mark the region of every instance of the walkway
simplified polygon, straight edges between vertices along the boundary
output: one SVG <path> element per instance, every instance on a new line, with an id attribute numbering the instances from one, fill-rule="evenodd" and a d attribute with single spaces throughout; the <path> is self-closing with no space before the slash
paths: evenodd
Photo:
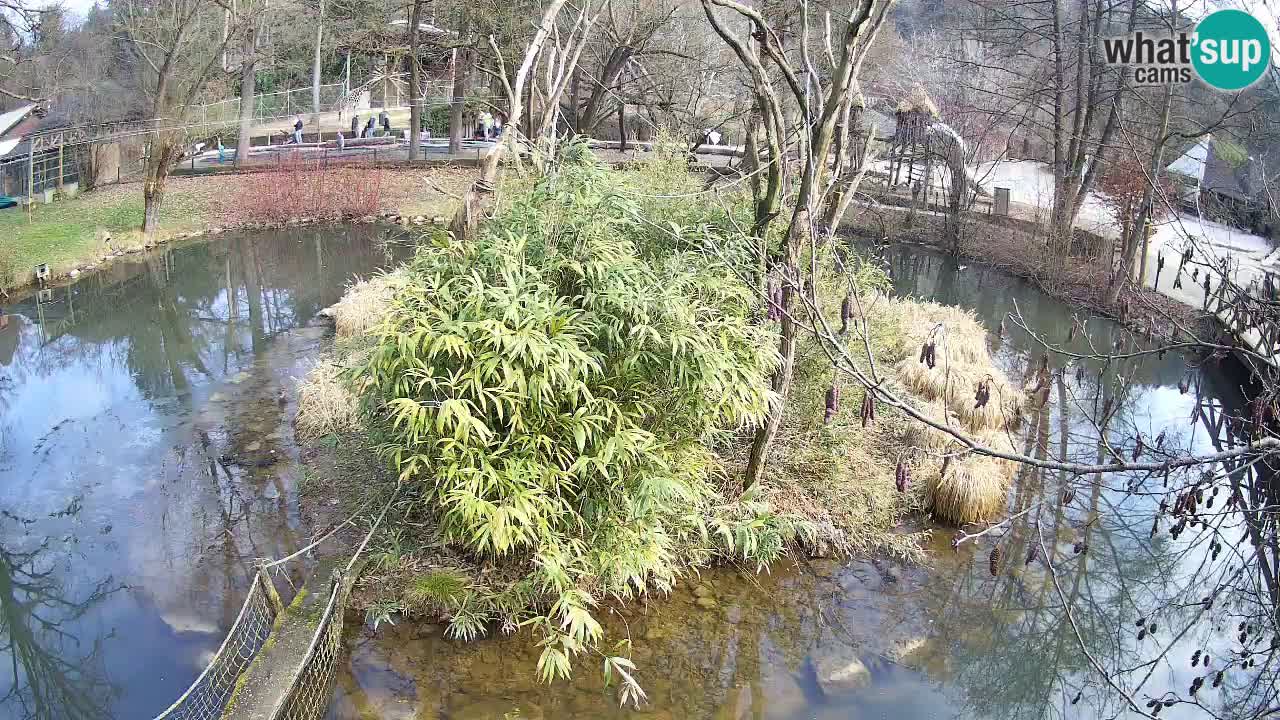
<path id="1" fill-rule="evenodd" d="M 308 651 L 330 607 L 330 602 L 340 591 L 341 574 L 337 562 L 322 562 L 313 575 L 313 581 L 304 585 L 288 608 L 276 618 L 269 638 L 257 654 L 253 662 L 241 677 L 222 717 L 226 720 L 273 720 L 308 657 Z"/>
<path id="2" fill-rule="evenodd" d="M 313 550 L 351 524 L 369 508 L 368 503 L 316 541 L 286 557 L 260 565 L 241 610 L 221 647 L 185 693 L 154 720 L 320 720 L 326 715 L 342 646 L 343 617 L 351 586 L 362 570 L 361 556 L 399 494 L 396 490 L 349 559 L 332 557 L 321 559 L 311 581 L 301 588 L 288 608 L 283 607 L 271 574 L 283 572 L 283 563 L 309 557 Z"/>

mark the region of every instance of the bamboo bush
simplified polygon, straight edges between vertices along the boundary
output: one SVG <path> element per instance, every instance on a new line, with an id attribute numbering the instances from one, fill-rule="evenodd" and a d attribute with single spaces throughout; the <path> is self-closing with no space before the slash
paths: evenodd
<path id="1" fill-rule="evenodd" d="M 517 563 L 524 571 L 508 588 L 490 588 L 469 605 L 431 591 L 433 583 L 415 585 L 421 603 L 451 603 L 452 633 L 471 637 L 486 621 L 533 628 L 542 639 L 541 677 L 567 677 L 572 656 L 601 648 L 601 628 L 592 610 L 606 596 L 626 598 L 654 589 L 669 591 L 682 570 L 721 552 L 763 565 L 780 556 L 803 524 L 754 500 L 727 502 L 715 490 L 716 459 L 708 446 L 729 433 L 759 424 L 770 400 L 769 378 L 777 361 L 761 328 L 752 321 L 752 290 L 715 256 L 691 250 L 718 240 L 718 228 L 704 223 L 658 227 L 641 221 L 639 200 L 616 190 L 610 173 L 583 152 L 513 197 L 472 243 L 439 236 L 421 245 L 392 298 L 371 353 L 352 375 L 366 414 L 388 439 L 381 449 L 404 481 L 418 486 L 445 542 L 484 562 Z"/>

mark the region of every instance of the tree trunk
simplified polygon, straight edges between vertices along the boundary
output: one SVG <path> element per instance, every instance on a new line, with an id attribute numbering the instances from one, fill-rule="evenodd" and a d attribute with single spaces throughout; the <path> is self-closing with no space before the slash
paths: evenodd
<path id="1" fill-rule="evenodd" d="M 460 153 L 463 136 L 464 109 L 465 97 L 468 89 L 469 71 L 469 50 L 463 46 L 455 50 L 452 94 L 450 106 L 449 135 L 449 153 L 454 154 Z M 459 38 L 465 38 L 469 30 L 469 16 L 464 7 L 461 14 L 459 34 Z"/>
<path id="2" fill-rule="evenodd" d="M 634 52 L 631 47 L 615 47 L 606 61 L 601 77 L 595 84 L 585 106 L 577 117 L 576 131 L 581 135 L 590 136 L 603 119 L 609 116 L 603 111 L 610 96 L 610 92 L 629 62 Z"/>
<path id="3" fill-rule="evenodd" d="M 1137 215 L 1123 239 L 1123 253 L 1120 271 L 1116 273 L 1107 292 L 1106 301 L 1111 304 L 1116 303 L 1125 283 L 1132 279 L 1135 257 L 1139 247 L 1142 253 L 1144 276 L 1148 239 L 1146 233 L 1146 223 L 1152 212 L 1155 188 L 1153 182 L 1158 177 L 1163 165 L 1163 149 L 1166 142 L 1172 104 L 1173 88 L 1171 84 L 1166 90 L 1161 106 L 1160 127 L 1156 143 L 1147 166 L 1148 180 L 1144 188 L 1142 201 Z M 1143 284 L 1144 277 L 1139 279 L 1139 286 Z"/>
<path id="4" fill-rule="evenodd" d="M 249 157 L 251 145 L 250 129 L 255 117 L 256 89 L 256 23 L 252 23 L 245 42 L 241 71 L 241 86 L 239 123 L 235 162 L 237 168 L 242 167 Z"/>
<path id="5" fill-rule="evenodd" d="M 409 161 L 417 160 L 420 154 L 419 137 L 422 120 L 422 114 L 420 65 L 418 55 L 420 36 L 419 30 L 423 0 L 414 0 L 409 23 L 409 48 L 410 81 L 409 96 L 410 103 L 409 142 L 408 157 Z"/>
<path id="6" fill-rule="evenodd" d="M 575 133 L 580 133 L 579 117 L 580 113 L 580 80 L 581 72 L 575 67 L 572 78 L 570 91 L 569 123 Z"/>
<path id="7" fill-rule="evenodd" d="M 567 0 L 551 0 L 542 17 L 538 30 L 528 45 L 521 65 L 516 73 L 514 83 L 503 82 L 507 89 L 507 98 L 511 112 L 507 125 L 508 129 L 486 154 L 481 165 L 480 176 L 466 192 L 450 226 L 450 231 L 457 240 L 467 242 L 473 240 L 478 230 L 480 221 L 497 185 L 499 164 L 506 147 L 510 145 L 514 148 L 516 128 L 521 121 L 521 98 L 526 89 L 526 82 L 541 50 L 551 32 L 556 18 Z"/>
<path id="8" fill-rule="evenodd" d="M 144 184 L 144 217 L 141 229 L 144 234 L 151 236 L 158 230 L 170 163 L 175 153 L 176 141 L 166 134 L 159 134 L 152 142 L 146 165 Z"/>
<path id="9" fill-rule="evenodd" d="M 316 39 L 313 63 L 312 92 L 314 122 L 318 136 L 320 131 L 321 100 L 320 96 L 321 60 L 325 7 L 324 0 L 321 0 L 319 7 L 319 19 L 316 30 Z"/>
<path id="10" fill-rule="evenodd" d="M 773 387 L 777 396 L 767 415 L 765 425 L 758 429 L 753 438 L 743 487 L 744 491 L 756 486 L 762 479 L 767 466 L 767 455 L 780 428 L 790 387 L 793 379 L 796 336 L 796 326 L 789 313 L 793 290 L 789 284 L 784 284 L 783 291 L 780 340 L 781 364 L 773 379 Z"/>

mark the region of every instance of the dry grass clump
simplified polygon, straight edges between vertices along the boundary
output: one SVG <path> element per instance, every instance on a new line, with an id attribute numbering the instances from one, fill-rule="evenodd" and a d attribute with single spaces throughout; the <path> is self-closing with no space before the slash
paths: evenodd
<path id="1" fill-rule="evenodd" d="M 964 365 L 991 365 L 987 342 L 987 333 L 985 328 L 969 310 L 922 300 L 899 300 L 891 302 L 901 330 L 900 339 L 905 348 L 917 348 L 932 335 L 938 339 L 937 359 L 940 366 L 948 356 L 953 363 Z M 942 329 L 934 333 L 940 324 Z"/>
<path id="2" fill-rule="evenodd" d="M 944 397 L 951 416 L 960 420 L 966 430 L 974 433 L 1003 428 L 1016 428 L 1021 422 L 1021 410 L 1024 404 L 1023 394 L 1010 385 L 1001 372 L 992 365 L 989 358 L 983 363 L 948 363 L 940 358 L 933 368 L 915 358 L 908 358 L 899 362 L 896 368 L 898 378 L 915 394 L 929 401 L 936 401 Z M 976 397 L 978 385 L 985 381 L 990 395 L 988 401 L 979 408 Z"/>
<path id="3" fill-rule="evenodd" d="M 1012 432 L 1019 428 L 1026 394 L 1014 387 L 994 364 L 987 349 L 985 330 L 968 311 L 926 303 L 915 303 L 899 312 L 904 343 L 918 351 L 895 365 L 896 376 L 908 390 L 922 400 L 920 406 L 935 423 L 955 427 L 988 448 L 1013 452 Z M 993 519 L 1004 509 L 1008 487 L 1017 468 L 1014 462 L 964 452 L 968 449 L 951 435 L 922 423 L 912 423 L 903 435 L 906 444 L 915 451 L 928 502 L 937 517 L 959 524 Z M 919 360 L 918 347 L 931 340 L 936 344 L 934 368 Z M 979 383 L 985 383 L 990 397 L 982 407 L 978 407 L 977 394 Z"/>
<path id="4" fill-rule="evenodd" d="M 948 461 L 928 463 L 924 478 L 926 493 L 933 511 L 937 517 L 956 524 L 993 520 L 1005 509 L 1008 487 L 1018 467 L 1013 462 L 988 456 L 968 455 Z M 1013 447 L 1006 434 L 990 433 L 978 438 L 985 446 L 1004 451 L 1011 451 Z"/>
<path id="5" fill-rule="evenodd" d="M 322 359 L 299 384 L 298 409 L 296 423 L 298 436 L 304 440 L 311 440 L 335 433 L 357 430 L 361 426 L 358 400 L 342 376 L 342 368 L 333 362 Z"/>
<path id="6" fill-rule="evenodd" d="M 377 327 L 384 317 L 391 304 L 396 287 L 405 280 L 406 276 L 402 269 L 391 273 L 378 275 L 365 280 L 359 280 L 349 288 L 340 301 L 329 309 L 329 314 L 334 318 L 336 331 L 339 337 L 348 338 L 360 336 Z"/>

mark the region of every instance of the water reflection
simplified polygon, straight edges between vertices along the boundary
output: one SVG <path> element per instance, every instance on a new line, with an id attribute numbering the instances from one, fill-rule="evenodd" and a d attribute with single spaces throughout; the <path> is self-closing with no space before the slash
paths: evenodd
<path id="1" fill-rule="evenodd" d="M 9 658 L 0 686 L 0 705 L 17 717 L 36 719 L 80 719 L 101 718 L 116 690 L 108 679 L 101 651 L 109 637 L 81 638 L 76 629 L 79 622 L 112 594 L 124 588 L 109 575 L 83 585 L 79 592 L 71 590 L 59 579 L 58 568 L 74 561 L 73 555 L 55 538 L 32 535 L 29 528 L 40 525 L 40 520 L 5 513 L 0 523 L 6 535 L 22 534 L 23 538 L 0 548 L 0 651 Z M 54 519 L 73 518 L 83 509 L 78 500 L 54 515 Z"/>
<path id="2" fill-rule="evenodd" d="M 295 549 L 318 521 L 297 499 L 291 403 L 280 403 L 323 342 L 321 329 L 305 327 L 318 311 L 336 300 L 353 273 L 367 274 L 384 263 L 383 230 L 360 228 L 232 236 L 209 243 L 172 248 L 116 265 L 72 285 L 33 295 L 7 306 L 0 327 L 0 480 L 7 490 L 0 504 L 0 549 L 14 604 L 5 597 L 3 664 L 16 668 L 0 695 L 0 718 L 150 717 L 173 701 L 204 665 L 235 617 L 255 559 Z"/>
<path id="3" fill-rule="evenodd" d="M 1188 531 L 1175 540 L 1168 516 L 1153 540 L 1150 527 L 1166 491 L 1160 475 L 1081 475 L 1025 466 L 1010 489 L 1009 513 L 1018 516 L 1005 533 L 950 549 L 951 528 L 934 532 L 931 569 L 901 567 L 887 561 L 804 562 L 758 578 L 716 569 L 665 599 L 608 616 L 607 636 L 631 638 L 650 705 L 639 712 L 620 707 L 589 664 L 582 664 L 571 683 L 545 687 L 535 682 L 536 651 L 527 637 L 493 638 L 467 645 L 445 639 L 430 625 L 352 631 L 353 652 L 329 717 L 336 718 L 737 718 L 1110 718 L 1131 712 L 1128 696 L 1143 710 L 1150 699 L 1177 699 L 1159 717 L 1244 716 L 1277 704 L 1274 650 L 1258 657 L 1257 667 L 1243 668 L 1234 626 L 1246 616 L 1265 618 L 1275 610 L 1261 566 L 1246 558 L 1212 561 L 1208 535 Z M 1026 412 L 1023 452 L 1044 459 L 1094 464 L 1132 453 L 1137 435 L 1146 438 L 1145 457 L 1161 457 L 1177 448 L 1209 452 L 1239 441 L 1222 417 L 1242 412 L 1241 378 L 1227 368 L 1169 353 L 1124 361 L 1051 358 L 1044 406 Z M 1079 355 L 1105 354 L 1119 342 L 1130 349 L 1144 342 L 1113 323 L 1093 319 L 1073 334 L 1073 311 L 1025 283 L 977 265 L 964 268 L 921 249 L 898 247 L 884 251 L 896 292 L 965 306 L 995 334 L 1014 307 L 1048 342 Z M 1008 323 L 992 347 L 998 362 L 1014 382 L 1034 382 L 1044 348 Z M 1255 500 L 1270 476 L 1217 467 L 1220 510 L 1232 483 Z M 866 688 L 831 686 L 832 670 L 852 667 L 864 665 L 870 677 Z M 1203 517 L 1220 539 L 1246 532 L 1237 514 Z M 1221 672 L 1225 682 L 1188 694 L 1192 679 Z M 1223 597 L 1210 611 L 1199 601 L 1216 587 Z"/>

